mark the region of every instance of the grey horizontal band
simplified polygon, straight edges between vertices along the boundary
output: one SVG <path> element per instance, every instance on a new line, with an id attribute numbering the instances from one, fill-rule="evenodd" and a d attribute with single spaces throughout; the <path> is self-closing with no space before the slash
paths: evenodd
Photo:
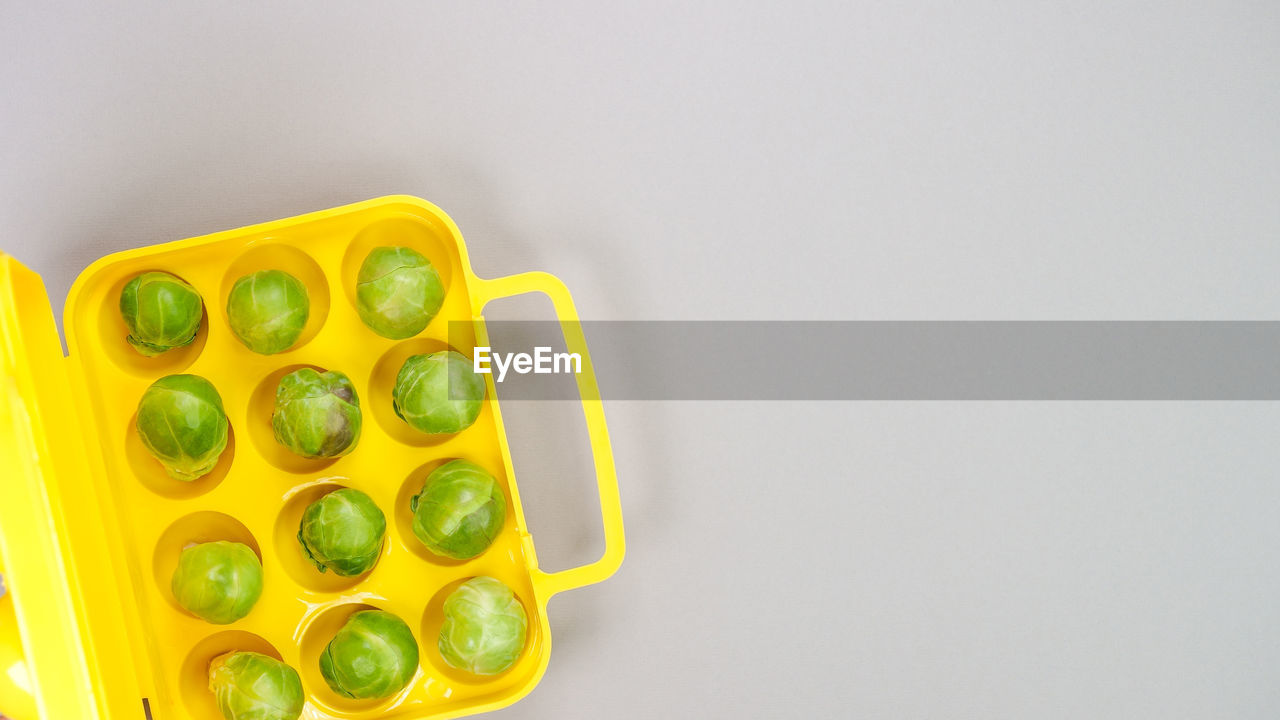
<path id="1" fill-rule="evenodd" d="M 585 321 L 580 323 L 598 378 L 600 397 L 606 400 L 1123 400 L 1280 400 L 1280 321 Z M 537 346 L 565 352 L 561 323 L 553 321 L 488 321 L 487 326 L 494 352 L 532 352 Z M 577 384 L 565 375 L 508 372 L 498 388 L 502 400 L 578 400 Z"/>

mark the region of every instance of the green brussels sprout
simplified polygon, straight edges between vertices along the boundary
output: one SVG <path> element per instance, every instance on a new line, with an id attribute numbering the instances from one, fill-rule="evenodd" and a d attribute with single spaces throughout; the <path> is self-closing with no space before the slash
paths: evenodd
<path id="1" fill-rule="evenodd" d="M 229 295 L 226 309 L 230 326 L 236 337 L 253 352 L 266 355 L 279 353 L 289 349 L 296 343 L 308 320 L 310 307 L 308 293 L 304 284 L 292 275 L 279 270 L 262 270 L 237 279 Z"/>
<path id="2" fill-rule="evenodd" d="M 135 425 L 144 446 L 163 465 L 170 476 L 178 480 L 191 482 L 212 471 L 228 442 L 229 425 L 220 396 L 212 384 L 201 376 L 182 374 L 163 377 L 150 386 L 139 401 Z"/>
<path id="3" fill-rule="evenodd" d="M 230 652 L 214 658 L 209 665 L 209 687 L 225 720 L 297 720 L 301 715 L 306 700 L 298 673 L 290 666 L 271 657 L 254 652 Z"/>
<path id="4" fill-rule="evenodd" d="M 404 339 L 420 333 L 438 313 L 443 302 L 445 290 L 442 280 L 430 261 L 420 253 L 408 247 L 379 247 L 372 250 L 363 262 L 358 272 L 356 294 L 358 315 L 369 328 L 379 335 L 392 339 Z"/>
<path id="5" fill-rule="evenodd" d="M 484 381 L 466 357 L 454 351 L 441 351 L 428 354 L 409 356 L 398 373 L 393 390 L 393 407 L 397 415 L 417 430 L 430 434 L 442 434 L 457 433 L 471 426 L 479 415 L 485 393 Z"/>
<path id="6" fill-rule="evenodd" d="M 496 578 L 481 576 L 467 581 L 449 595 L 443 606 L 444 622 L 441 628 L 437 645 L 443 660 L 452 667 L 479 675 L 494 675 L 509 669 L 521 656 L 526 640 L 528 620 L 525 610 L 510 588 Z"/>
<path id="7" fill-rule="evenodd" d="M 419 657 L 418 646 L 407 624 L 394 614 L 379 610 L 363 610 L 353 614 L 324 649 L 319 660 L 321 674 L 331 689 L 343 697 L 359 699 L 376 699 L 390 697 L 405 687 L 416 673 Z"/>
<path id="8" fill-rule="evenodd" d="M 322 572 L 330 569 L 337 575 L 347 577 L 358 576 L 372 569 L 381 551 L 386 527 L 385 515 L 367 494 L 351 488 L 344 488 L 329 493 L 310 504 L 304 511 L 297 537 L 304 552 Z"/>
<path id="9" fill-rule="evenodd" d="M 362 415 L 356 390 L 347 376 L 337 371 L 319 372 L 310 368 L 302 368 L 283 377 L 277 387 L 275 407 L 272 418 L 274 436 L 277 442 L 300 456 L 313 459 L 339 457 L 347 454 L 354 449 L 361 435 Z"/>
<path id="10" fill-rule="evenodd" d="M 506 501 L 502 490 L 495 478 L 480 466 L 465 460 L 453 460 L 434 470 L 428 477 L 421 492 L 411 499 L 410 506 L 414 514 L 412 528 L 416 537 L 433 553 L 455 559 L 471 559 L 485 551 L 502 530 L 505 521 Z"/>
<path id="11" fill-rule="evenodd" d="M 171 589 L 175 598 L 183 608 L 212 624 L 225 625 L 245 617 L 252 609 L 259 598 L 263 588 L 263 569 L 255 552 L 243 543 L 227 541 L 217 541 L 197 544 L 182 550 L 171 583 Z"/>
<path id="12" fill-rule="evenodd" d="M 192 286 L 176 276 L 163 272 L 146 272 L 132 279 L 123 289 L 119 302 L 120 312 L 129 331 L 126 341 L 142 355 L 151 357 L 193 342 L 201 324 L 203 305 L 200 295 Z"/>

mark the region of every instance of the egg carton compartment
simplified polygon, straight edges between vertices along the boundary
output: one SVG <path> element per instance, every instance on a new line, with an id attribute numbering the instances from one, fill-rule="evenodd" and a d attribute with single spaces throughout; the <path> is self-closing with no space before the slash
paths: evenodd
<path id="1" fill-rule="evenodd" d="M 228 652 L 239 651 L 250 651 L 266 655 L 278 660 L 287 661 L 271 642 L 256 634 L 242 630 L 223 630 L 200 638 L 188 651 L 177 671 L 175 683 L 180 699 L 174 709 L 182 708 L 192 720 L 224 720 L 208 690 L 208 666 L 213 659 Z"/>
<path id="2" fill-rule="evenodd" d="M 202 671 L 218 653 L 250 649 L 285 660 L 299 672 L 308 698 L 306 718 L 397 718 L 444 712 L 519 691 L 545 669 L 544 626 L 526 552 L 527 531 L 509 469 L 492 386 L 475 424 L 458 434 L 436 437 L 416 432 L 395 415 L 390 399 L 396 373 L 410 355 L 452 348 L 469 357 L 473 343 L 454 348 L 447 342 L 449 321 L 473 319 L 459 240 L 440 219 L 418 208 L 389 206 L 327 216 L 269 231 L 230 236 L 213 243 L 164 250 L 96 265 L 69 309 L 69 343 L 93 393 L 89 404 L 101 441 L 108 486 L 124 539 L 154 686 L 157 717 L 219 718 Z M 143 446 L 133 426 L 137 404 L 146 388 L 162 376 L 184 372 L 203 376 L 219 390 L 231 428 L 227 447 L 213 472 L 189 484 L 170 478 Z M 498 479 L 509 501 L 504 529 L 488 550 L 472 560 L 458 561 L 433 555 L 412 535 L 409 502 L 431 470 L 454 457 L 479 463 Z M 414 680 L 396 697 L 374 702 L 343 699 L 327 688 L 319 673 L 317 655 L 348 615 L 364 605 L 392 611 L 410 625 L 419 644 L 420 666 Z M 526 650 L 517 664 L 501 675 L 484 678 L 453 670 L 442 661 L 436 647 L 444 598 L 463 581 L 479 575 L 494 576 L 510 586 L 527 610 L 529 630 Z M 270 424 L 276 384 L 283 375 L 302 367 L 341 371 L 351 379 L 359 395 L 363 421 L 360 440 L 350 455 L 326 460 L 303 459 L 275 443 Z M 369 250 L 384 245 L 410 246 L 431 259 L 447 289 L 441 310 L 420 335 L 400 341 L 379 337 L 361 322 L 355 308 L 355 277 Z M 263 562 L 264 593 L 248 616 L 226 626 L 211 625 L 180 608 L 168 585 L 183 546 L 214 540 L 233 540 L 250 546 Z M 342 486 L 368 493 L 388 519 L 384 546 L 374 569 L 354 579 L 321 572 L 304 557 L 295 537 L 301 514 L 310 502 Z M 150 359 L 129 347 L 117 304 L 121 289 L 135 276 L 150 269 L 173 273 L 195 287 L 205 302 L 204 317 L 194 343 Z M 227 323 L 226 300 L 237 278 L 261 269 L 281 269 L 295 276 L 307 287 L 312 310 L 299 341 L 287 351 L 267 356 L 253 353 L 236 339 Z"/>

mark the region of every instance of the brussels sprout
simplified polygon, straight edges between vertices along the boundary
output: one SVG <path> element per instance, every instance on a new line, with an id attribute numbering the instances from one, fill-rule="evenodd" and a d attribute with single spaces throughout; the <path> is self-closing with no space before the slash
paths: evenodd
<path id="1" fill-rule="evenodd" d="M 279 270 L 263 270 L 241 277 L 235 282 L 229 295 L 226 309 L 230 326 L 236 337 L 253 352 L 268 355 L 282 352 L 295 345 L 309 318 L 309 297 L 305 285 L 292 275 Z"/>
<path id="2" fill-rule="evenodd" d="M 439 312 L 446 291 L 438 273 L 427 258 L 413 249 L 405 247 L 379 247 L 372 250 L 363 262 L 357 275 L 357 311 L 364 324 L 381 336 L 393 339 L 408 338 L 422 331 Z"/>
<path id="3" fill-rule="evenodd" d="M 386 698 L 400 691 L 411 681 L 417 669 L 419 653 L 417 644 L 407 624 L 394 614 L 379 610 L 364 610 L 353 614 L 324 649 L 319 660 L 321 674 L 331 689 L 344 697 L 362 699 Z"/>
<path id="4" fill-rule="evenodd" d="M 467 581 L 450 594 L 443 604 L 444 619 L 437 645 L 443 659 L 452 667 L 479 675 L 494 675 L 505 671 L 518 660 L 524 648 L 527 631 L 527 614 L 511 589 L 495 578 L 482 576 Z"/>
<path id="5" fill-rule="evenodd" d="M 119 302 L 120 312 L 129 331 L 126 340 L 141 354 L 150 357 L 193 342 L 200 327 L 203 309 L 201 297 L 193 287 L 178 277 L 164 272 L 146 272 L 134 278 L 124 287 Z"/>
<path id="6" fill-rule="evenodd" d="M 416 537 L 433 553 L 455 559 L 470 559 L 485 551 L 501 531 L 505 522 L 506 500 L 498 481 L 483 468 L 466 460 L 453 460 L 434 470 L 428 477 L 421 492 L 411 499 L 410 506 L 414 514 L 412 529 Z"/>
<path id="7" fill-rule="evenodd" d="M 263 571 L 260 561 L 252 549 L 242 543 L 226 541 L 216 541 L 193 545 L 183 550 L 171 581 L 171 589 L 175 598 L 182 607 L 212 624 L 225 625 L 244 617 L 251 611 L 261 594 L 263 586 Z"/>
<path id="8" fill-rule="evenodd" d="M 145 447 L 163 465 L 170 476 L 178 480 L 193 481 L 210 472 L 215 466 L 228 441 L 229 425 L 219 393 L 209 381 L 196 375 L 183 374 L 163 377 L 151 385 L 144 393 L 139 403 L 136 419 L 136 428 Z"/>
<path id="9" fill-rule="evenodd" d="M 347 577 L 360 575 L 372 569 L 381 551 L 386 525 L 385 516 L 368 495 L 358 490 L 343 488 L 327 494 L 309 505 L 304 512 L 297 537 L 304 552 L 323 573 L 329 568 L 337 575 Z"/>
<path id="10" fill-rule="evenodd" d="M 272 423 L 275 438 L 279 443 L 300 456 L 313 459 L 345 456 L 354 449 L 360 437 L 362 426 L 362 415 L 357 394 L 348 377 L 337 371 L 319 372 L 310 368 L 302 368 L 283 377 L 278 385 Z"/>
<path id="11" fill-rule="evenodd" d="M 464 356 L 454 351 L 440 351 L 434 353 L 409 357 L 398 372 L 393 391 L 393 407 L 397 415 L 417 430 L 430 434 L 444 434 L 460 432 L 473 424 L 481 409 L 485 392 L 484 380 L 474 371 L 472 363 Z"/>
<path id="12" fill-rule="evenodd" d="M 209 665 L 209 690 L 214 693 L 217 705 L 225 720 L 297 720 L 301 715 L 306 700 L 298 673 L 288 665 L 268 656 L 253 652 L 230 652 L 214 658 Z"/>

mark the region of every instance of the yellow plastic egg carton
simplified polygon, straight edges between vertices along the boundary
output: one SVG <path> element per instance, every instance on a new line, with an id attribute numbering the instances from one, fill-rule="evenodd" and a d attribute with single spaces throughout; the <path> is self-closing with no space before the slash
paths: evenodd
<path id="1" fill-rule="evenodd" d="M 219 720 L 206 675 L 209 660 L 225 651 L 250 650 L 276 656 L 299 671 L 307 697 L 303 718 L 450 718 L 503 707 L 529 692 L 547 668 L 551 646 L 546 603 L 556 593 L 604 580 L 623 559 L 623 529 L 612 455 L 592 367 L 571 298 L 560 280 L 541 272 L 484 281 L 473 274 L 459 229 L 438 207 L 415 197 L 392 196 L 213 235 L 118 253 L 95 262 L 75 281 L 63 316 L 69 356 L 64 359 L 41 279 L 7 256 L 0 258 L 0 316 L 5 402 L 0 418 L 0 448 L 6 476 L 0 480 L 0 556 L 8 592 L 0 598 L 0 710 L 17 720 L 129 719 Z M 474 346 L 489 344 L 481 311 L 490 300 L 530 292 L 546 293 L 560 317 L 567 348 L 583 358 L 578 379 L 598 480 L 607 549 L 596 563 L 557 573 L 541 572 L 525 521 L 491 374 L 483 409 L 473 426 L 439 439 L 412 429 L 393 412 L 391 391 L 398 368 L 409 355 L 451 348 L 471 357 Z M 173 373 L 194 373 L 211 380 L 223 398 L 232 436 L 214 471 L 190 484 L 171 479 L 143 447 L 132 424 L 139 397 L 154 380 Z M 453 457 L 477 462 L 502 482 L 509 503 L 504 529 L 488 550 L 470 561 L 455 561 L 432 554 L 412 535 L 410 502 L 431 470 Z M 523 657 L 507 672 L 486 678 L 451 669 L 435 649 L 444 598 L 464 580 L 481 575 L 495 576 L 514 590 L 529 615 L 529 634 Z M 349 614 L 368 606 L 390 611 L 409 623 L 420 648 L 420 667 L 412 682 L 393 698 L 375 701 L 347 700 L 330 691 L 319 672 L 318 655 Z M 275 388 L 282 375 L 303 366 L 342 371 L 356 384 L 365 421 L 354 452 L 338 459 L 306 460 L 275 443 L 270 425 Z M 386 340 L 366 328 L 355 313 L 355 277 L 372 247 L 410 246 L 430 259 L 448 288 L 442 309 L 422 333 L 405 341 Z M 263 594 L 248 616 L 230 625 L 213 626 L 180 609 L 168 586 L 183 546 L 213 540 L 243 541 L 260 555 L 265 577 Z M 310 502 L 340 485 L 367 492 L 388 517 L 386 542 L 375 569 L 359 579 L 320 573 L 302 554 L 296 539 L 301 513 Z M 234 280 L 259 269 L 283 269 L 307 285 L 311 315 L 297 346 L 279 355 L 253 354 L 231 334 L 224 309 Z M 122 289 L 135 275 L 152 269 L 177 274 L 201 292 L 206 314 L 195 343 L 149 359 L 130 348 L 117 304 Z"/>

